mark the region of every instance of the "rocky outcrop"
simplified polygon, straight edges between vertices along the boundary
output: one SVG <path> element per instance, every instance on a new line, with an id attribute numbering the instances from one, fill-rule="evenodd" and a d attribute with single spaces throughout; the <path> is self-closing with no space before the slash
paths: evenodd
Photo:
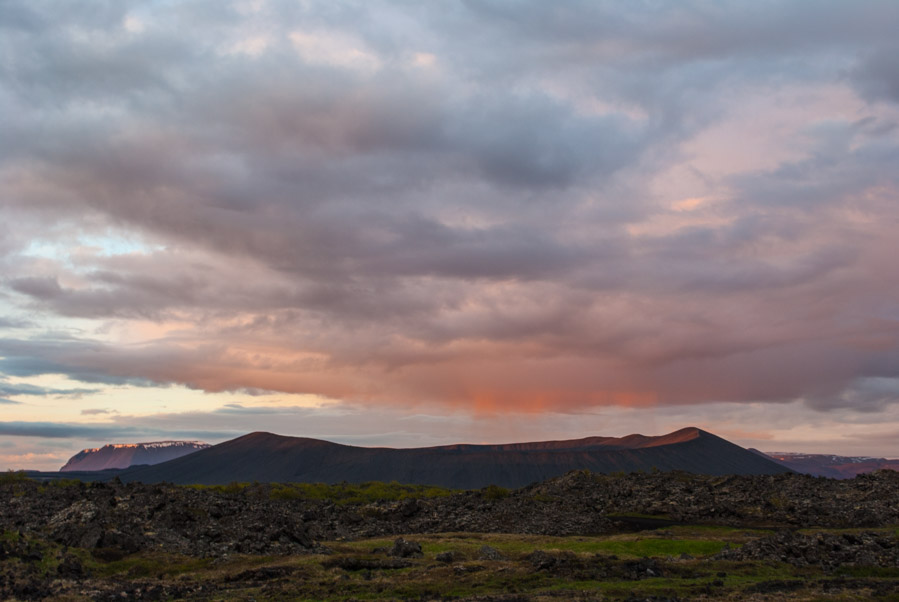
<path id="1" fill-rule="evenodd" d="M 841 481 L 792 474 L 775 476 L 707 477 L 679 473 L 600 475 L 579 471 L 540 484 L 512 491 L 463 491 L 444 497 L 340 505 L 333 502 L 283 495 L 285 489 L 263 484 L 209 488 L 114 482 L 41 482 L 10 476 L 0 481 L 0 599 L 166 600 L 171 599 L 329 599 L 347 596 L 344 585 L 370 583 L 369 596 L 379 592 L 386 582 L 403 589 L 408 570 L 418 580 L 502 583 L 513 574 L 519 583 L 570 584 L 596 580 L 637 584 L 663 578 L 674 583 L 697 581 L 684 590 L 700 599 L 742 599 L 737 594 L 767 599 L 835 597 L 846 599 L 897 599 L 899 587 L 891 576 L 899 566 L 899 543 L 893 529 L 843 529 L 847 527 L 882 527 L 899 523 L 899 473 L 884 471 Z M 741 538 L 743 546 L 696 559 L 689 555 L 638 558 L 536 547 L 517 552 L 484 545 L 466 550 L 429 551 L 416 540 L 428 533 L 466 531 L 502 533 L 495 541 L 504 541 L 508 533 L 560 535 L 607 534 L 680 522 L 769 528 L 771 535 Z M 160 552 L 181 564 L 180 555 L 200 557 L 189 560 L 205 567 L 202 576 L 172 575 L 143 572 L 106 574 L 116 564 L 152 567 Z M 782 565 L 794 566 L 790 578 L 760 579 L 744 586 L 727 577 L 727 571 Z M 366 549 L 340 541 L 388 535 L 394 543 Z M 529 595 L 498 596 L 492 593 L 467 600 L 527 600 Z M 594 599 L 593 593 L 564 590 L 559 599 Z M 298 562 L 289 555 L 313 553 L 322 557 Z M 797 530 L 811 525 L 822 529 L 811 533 Z M 439 592 L 441 585 L 418 591 Z"/>
<path id="2" fill-rule="evenodd" d="M 831 534 L 827 533 L 803 534 L 790 531 L 783 531 L 774 535 L 749 542 L 737 549 L 724 550 L 715 558 L 733 560 L 764 560 L 784 562 L 800 567 L 812 565 L 831 572 L 843 567 L 862 566 L 899 567 L 899 546 L 895 537 L 890 537 L 877 533 L 849 533 Z"/>
<path id="3" fill-rule="evenodd" d="M 436 532 L 480 532 L 564 535 L 605 534 L 682 523 L 794 529 L 804 527 L 843 528 L 877 527 L 899 523 L 899 472 L 882 471 L 846 480 L 830 480 L 794 474 L 759 476 L 708 477 L 679 473 L 600 475 L 578 471 L 559 478 L 496 496 L 489 490 L 464 491 L 441 497 L 340 505 L 330 501 L 278 498 L 269 484 L 214 489 L 118 482 L 98 483 L 46 484 L 25 480 L 0 484 L 0 529 L 31 532 L 65 545 L 122 554 L 159 548 L 191 555 L 212 556 L 230 553 L 275 554 L 317 551 L 317 541 Z"/>
<path id="4" fill-rule="evenodd" d="M 171 486 L 107 483 L 44 486 L 31 482 L 17 483 L 18 494 L 3 491 L 5 511 L 0 519 L 0 528 L 45 536 L 52 541 L 69 546 L 96 550 L 112 555 L 161 548 L 171 552 L 203 556 L 233 553 L 272 554 L 314 551 L 315 546 L 302 512 L 296 512 L 282 503 L 248 496 L 215 495 L 205 491 Z"/>

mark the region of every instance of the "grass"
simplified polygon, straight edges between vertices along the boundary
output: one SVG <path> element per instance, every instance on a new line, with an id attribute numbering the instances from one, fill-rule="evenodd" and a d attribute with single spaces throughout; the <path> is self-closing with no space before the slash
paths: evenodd
<path id="1" fill-rule="evenodd" d="M 488 596 L 503 593 L 518 593 L 534 600 L 647 597 L 652 596 L 718 599 L 740 599 L 759 591 L 774 592 L 775 599 L 822 599 L 872 597 L 876 587 L 899 580 L 899 570 L 849 566 L 830 576 L 813 567 L 798 568 L 782 563 L 717 560 L 712 556 L 726 544 L 736 545 L 767 533 L 721 527 L 683 526 L 631 534 L 599 537 L 553 537 L 533 535 L 457 533 L 406 535 L 422 544 L 425 558 L 411 559 L 411 566 L 395 569 L 346 570 L 333 560 L 338 557 L 387 558 L 373 549 L 391 547 L 395 537 L 382 537 L 355 541 L 323 542 L 335 552 L 331 555 L 257 556 L 234 555 L 223 559 L 196 558 L 158 552 L 137 554 L 107 563 L 92 557 L 86 550 L 68 550 L 83 559 L 95 583 L 108 583 L 117 588 L 124 582 L 193 584 L 216 599 L 366 600 Z M 535 549 L 554 554 L 570 554 L 559 558 L 580 559 L 571 571 L 537 570 L 528 559 Z M 620 571 L 644 556 L 657 557 L 662 575 L 629 577 Z M 41 574 L 49 574 L 58 555 L 57 545 L 47 544 Z M 478 560 L 479 549 L 486 544 L 497 549 L 507 558 L 499 561 Z M 458 558 L 451 563 L 435 562 L 435 554 L 449 550 L 456 552 Z M 856 580 L 855 589 L 841 593 L 841 578 Z M 685 552 L 697 558 L 665 560 Z M 255 575 L 274 570 L 274 576 L 260 580 Z M 11 539 L 19 535 L 7 531 L 1 537 Z M 823 589 L 829 583 L 833 591 Z"/>
<path id="2" fill-rule="evenodd" d="M 445 497 L 450 495 L 454 492 L 449 489 L 439 487 L 418 485 L 404 485 L 394 481 L 389 483 L 377 482 L 368 482 L 356 485 L 346 483 L 330 485 L 321 483 L 303 483 L 273 484 L 271 488 L 270 497 L 277 499 L 289 498 L 315 500 L 329 500 L 339 505 L 360 504 L 388 501 L 398 501 L 414 498 L 424 498 Z"/>
<path id="3" fill-rule="evenodd" d="M 859 566 L 848 566 L 842 567 L 836 570 L 836 575 L 841 576 L 860 578 L 881 578 L 899 580 L 899 568 L 895 567 Z"/>
<path id="4" fill-rule="evenodd" d="M 677 556 L 684 554 L 695 556 L 709 556 L 719 552 L 726 546 L 726 542 L 714 540 L 666 539 L 641 539 L 634 541 L 611 541 L 597 542 L 592 548 L 597 552 L 603 552 L 625 557 L 654 557 Z"/>
<path id="5" fill-rule="evenodd" d="M 439 553 L 452 550 L 463 558 L 476 559 L 482 546 L 487 545 L 493 547 L 509 558 L 521 558 L 537 550 L 552 552 L 568 551 L 578 554 L 600 554 L 617 556 L 624 559 L 631 558 L 677 556 L 687 554 L 697 557 L 714 555 L 728 545 L 738 545 L 746 539 L 742 531 L 721 529 L 715 535 L 707 534 L 701 538 L 671 538 L 651 531 L 640 534 L 599 537 L 559 537 L 511 534 L 488 534 L 454 533 L 404 536 L 420 542 L 426 557 L 432 557 Z M 355 542 L 336 542 L 328 545 L 336 551 L 351 553 L 369 552 L 376 548 L 390 548 L 395 538 L 363 539 Z"/>
<path id="6" fill-rule="evenodd" d="M 504 487 L 491 484 L 482 490 L 482 494 L 485 499 L 495 501 L 507 498 L 510 494 L 510 490 Z"/>
<path id="7" fill-rule="evenodd" d="M 203 572 L 212 566 L 212 559 L 195 558 L 166 554 L 156 555 L 132 555 L 119 560 L 105 563 L 92 558 L 85 563 L 97 576 L 106 577 L 119 577 L 138 578 L 154 576 L 161 578 Z"/>

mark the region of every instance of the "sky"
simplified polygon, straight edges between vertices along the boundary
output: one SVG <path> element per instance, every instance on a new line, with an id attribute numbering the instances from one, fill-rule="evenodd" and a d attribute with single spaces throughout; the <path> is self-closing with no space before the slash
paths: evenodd
<path id="1" fill-rule="evenodd" d="M 665 433 L 691 424 L 760 450 L 899 456 L 899 2 L 870 0 L 499 1 L 99 0 L 93 2 L 0 0 L 0 338 L 0 468 L 56 469 L 79 449 L 115 442 L 193 439 L 216 443 L 257 429 L 361 445 L 411 446 Z"/>

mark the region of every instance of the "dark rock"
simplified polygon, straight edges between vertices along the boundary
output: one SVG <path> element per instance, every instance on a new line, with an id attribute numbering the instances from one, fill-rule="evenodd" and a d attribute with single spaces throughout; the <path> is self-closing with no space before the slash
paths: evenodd
<path id="1" fill-rule="evenodd" d="M 545 570 L 553 567 L 556 563 L 556 558 L 553 556 L 542 550 L 536 550 L 527 557 L 528 562 L 537 570 Z"/>
<path id="2" fill-rule="evenodd" d="M 367 558 L 355 556 L 339 556 L 330 558 L 322 562 L 322 566 L 328 568 L 337 567 L 349 571 L 371 570 L 384 569 L 398 569 L 408 567 L 412 565 L 411 561 L 397 557 L 387 558 Z"/>
<path id="3" fill-rule="evenodd" d="M 795 579 L 793 580 L 773 580 L 763 581 L 748 587 L 746 591 L 750 592 L 766 594 L 771 593 L 775 593 L 795 591 L 803 588 L 807 584 L 802 580 Z"/>
<path id="4" fill-rule="evenodd" d="M 478 559 L 483 560 L 495 561 L 504 560 L 505 558 L 499 551 L 492 547 L 487 545 L 480 547 Z"/>
<path id="5" fill-rule="evenodd" d="M 439 553 L 435 556 L 435 560 L 446 563 L 450 563 L 456 560 L 456 555 L 454 551 L 447 551 Z"/>
<path id="6" fill-rule="evenodd" d="M 542 550 L 536 550 L 526 558 L 534 569 L 540 571 L 548 571 L 554 574 L 565 575 L 571 575 L 587 568 L 585 562 L 575 554 L 569 551 L 557 552 L 549 553 Z"/>
<path id="7" fill-rule="evenodd" d="M 61 560 L 57 568 L 58 577 L 72 579 L 80 579 L 88 576 L 88 572 L 81 561 L 77 557 L 67 554 Z"/>
<path id="8" fill-rule="evenodd" d="M 268 581 L 289 576 L 297 571 L 297 567 L 282 566 L 276 567 L 262 567 L 255 569 L 248 569 L 237 574 L 225 577 L 225 582 L 247 582 L 245 581 L 257 582 Z"/>
<path id="9" fill-rule="evenodd" d="M 633 579 L 639 579 L 651 577 L 659 577 L 663 575 L 663 570 L 661 565 L 656 559 L 645 557 L 637 561 L 624 563 Z"/>
<path id="10" fill-rule="evenodd" d="M 828 571 L 833 571 L 843 566 L 866 566 L 899 567 L 899 543 L 896 538 L 876 533 L 842 534 L 819 533 L 812 535 L 805 535 L 791 531 L 780 531 L 774 535 L 748 542 L 741 548 L 723 551 L 717 555 L 718 558 L 734 560 L 771 560 L 788 563 L 799 567 L 813 565 Z"/>
<path id="11" fill-rule="evenodd" d="M 413 499 L 408 499 L 402 502 L 399 507 L 399 513 L 403 518 L 407 519 L 418 513 L 421 509 L 421 505 L 417 499 L 411 498 Z"/>
<path id="12" fill-rule="evenodd" d="M 287 554 L 316 552 L 318 541 L 436 532 L 506 532 L 564 536 L 612 533 L 616 524 L 608 517 L 622 513 L 660 516 L 670 523 L 707 523 L 738 526 L 777 526 L 787 530 L 812 526 L 834 528 L 899 524 L 899 473 L 882 471 L 846 480 L 819 479 L 798 474 L 714 477 L 682 473 L 601 475 L 578 471 L 515 491 L 500 499 L 485 500 L 479 492 L 459 492 L 449 496 L 357 505 L 298 499 L 272 499 L 268 484 L 221 490 L 114 482 L 45 487 L 33 480 L 0 485 L 0 528 L 4 531 L 40 531 L 59 544 L 86 549 L 109 548 L 124 554 L 160 549 L 188 555 L 220 557 L 230 553 Z M 829 556 L 859 565 L 891 566 L 892 546 L 876 538 L 844 535 L 844 539 L 802 543 L 800 551 L 784 543 L 771 553 L 759 548 L 755 553 L 775 560 L 786 554 L 794 565 L 823 563 Z M 3 544 L 0 555 L 11 555 L 9 545 Z M 848 556 L 840 550 L 847 545 L 852 551 Z"/>
<path id="13" fill-rule="evenodd" d="M 122 551 L 115 548 L 104 548 L 96 548 L 91 551 L 91 555 L 95 558 L 104 562 L 112 562 L 121 560 L 127 555 Z"/>
<path id="14" fill-rule="evenodd" d="M 405 539 L 401 537 L 396 539 L 393 546 L 389 552 L 389 555 L 401 558 L 419 558 L 423 557 L 423 554 L 421 546 L 418 542 L 405 540 Z"/>

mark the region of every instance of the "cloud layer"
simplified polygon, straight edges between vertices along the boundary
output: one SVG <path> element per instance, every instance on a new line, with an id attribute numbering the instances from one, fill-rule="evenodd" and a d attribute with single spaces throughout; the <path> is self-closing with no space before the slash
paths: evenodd
<path id="1" fill-rule="evenodd" d="M 899 89 L 894 2 L 684 2 L 663 6 L 624 2 L 515 3 L 481 0 L 415 7 L 391 2 L 332 3 L 179 1 L 165 5 L 110 0 L 85 7 L 12 1 L 0 8 L 0 114 L 17 116 L 0 122 L 0 373 L 19 380 L 57 373 L 93 385 L 185 386 L 211 392 L 259 390 L 316 395 L 362 406 L 497 415 L 507 412 L 578 412 L 601 406 L 656 407 L 727 402 L 803 403 L 811 412 L 844 409 L 895 417 L 899 390 L 899 196 Z M 0 396 L 34 395 L 0 382 Z"/>

